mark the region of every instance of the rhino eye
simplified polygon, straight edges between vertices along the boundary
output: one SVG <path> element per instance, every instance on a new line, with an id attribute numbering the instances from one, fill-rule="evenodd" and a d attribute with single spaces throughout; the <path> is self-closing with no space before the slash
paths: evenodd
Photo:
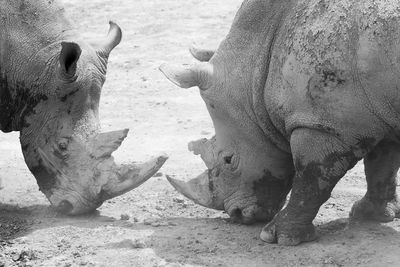
<path id="1" fill-rule="evenodd" d="M 225 168 L 231 171 L 235 171 L 238 167 L 238 159 L 239 159 L 237 154 L 229 153 L 228 155 L 224 155 L 222 158 L 222 161 L 225 166 Z"/>
<path id="2" fill-rule="evenodd" d="M 225 156 L 224 158 L 224 162 L 227 164 L 231 164 L 232 162 L 232 157 L 234 156 Z"/>
<path id="3" fill-rule="evenodd" d="M 62 140 L 58 142 L 58 146 L 59 150 L 64 151 L 68 148 L 68 140 Z"/>
<path id="4" fill-rule="evenodd" d="M 220 170 L 217 168 L 215 168 L 209 171 L 212 177 L 218 177 L 220 174 Z"/>

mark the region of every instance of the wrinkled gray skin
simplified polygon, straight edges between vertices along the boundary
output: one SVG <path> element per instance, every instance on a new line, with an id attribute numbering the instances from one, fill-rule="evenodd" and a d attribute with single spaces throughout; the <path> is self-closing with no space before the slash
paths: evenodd
<path id="1" fill-rule="evenodd" d="M 388 221 L 400 216 L 400 205 L 396 190 L 396 174 L 400 164 L 400 43 L 400 1 L 344 0 L 294 0 L 290 1 L 248 0 L 243 3 L 228 35 L 214 54 L 207 50 L 192 48 L 191 53 L 202 62 L 188 67 L 164 65 L 160 68 L 170 80 L 184 88 L 198 86 L 212 118 L 216 132 L 215 139 L 192 142 L 188 147 L 204 159 L 209 171 L 186 183 L 169 177 L 175 188 L 194 201 L 207 207 L 226 210 L 231 217 L 245 224 L 259 220 L 271 221 L 263 228 L 260 236 L 265 242 L 294 245 L 317 238 L 312 222 L 321 206 L 330 196 L 332 190 L 341 177 L 360 160 L 364 159 L 368 190 L 363 199 L 355 203 L 351 212 L 352 217 Z M 286 206 L 281 210 L 290 189 L 291 194 Z"/>
<path id="2" fill-rule="evenodd" d="M 37 180 L 40 189 L 57 209 L 68 214 L 79 214 L 94 210 L 106 200 L 124 193 L 138 186 L 152 176 L 166 160 L 166 156 L 160 156 L 149 162 L 139 166 L 134 165 L 120 166 L 115 164 L 111 153 L 116 150 L 127 135 L 128 130 L 105 133 L 100 133 L 98 111 L 101 89 L 105 79 L 108 56 L 113 48 L 120 43 L 122 34 L 120 28 L 111 21 L 109 34 L 94 47 L 88 45 L 65 17 L 63 8 L 55 1 L 33 0 L 0 0 L 0 129 L 4 132 L 19 131 L 21 144 L 26 163 Z"/>

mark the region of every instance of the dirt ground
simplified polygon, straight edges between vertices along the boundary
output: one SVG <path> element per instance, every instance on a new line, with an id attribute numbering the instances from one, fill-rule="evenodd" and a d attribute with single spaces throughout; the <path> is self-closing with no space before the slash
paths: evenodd
<path id="1" fill-rule="evenodd" d="M 365 193 L 366 188 L 362 164 L 358 164 L 337 186 L 331 198 L 321 209 L 315 221 L 320 238 L 316 242 L 308 243 L 295 247 L 283 247 L 263 243 L 258 236 L 263 225 L 242 226 L 231 223 L 224 213 L 202 208 L 176 193 L 166 180 L 165 174 L 171 174 L 185 180 L 200 173 L 205 167 L 200 159 L 187 151 L 187 142 L 214 135 L 212 123 L 197 90 L 184 90 L 176 87 L 166 80 L 158 70 L 158 66 L 164 62 L 187 63 L 193 61 L 186 48 L 194 41 L 207 47 L 215 47 L 226 34 L 242 0 L 138 0 L 134 1 L 112 0 L 65 0 L 65 8 L 83 36 L 92 41 L 104 37 L 108 29 L 107 21 L 114 18 L 124 30 L 123 42 L 114 51 L 110 59 L 108 79 L 103 90 L 100 108 L 103 130 L 131 129 L 130 135 L 115 155 L 118 162 L 143 161 L 160 152 L 168 153 L 170 158 L 157 176 L 131 192 L 107 202 L 94 214 L 78 217 L 65 217 L 53 211 L 25 165 L 19 145 L 18 133 L 0 134 L 0 166 L 4 189 L 0 191 L 0 266 L 400 266 L 400 219 L 386 224 L 349 222 L 348 215 L 351 205 Z"/>

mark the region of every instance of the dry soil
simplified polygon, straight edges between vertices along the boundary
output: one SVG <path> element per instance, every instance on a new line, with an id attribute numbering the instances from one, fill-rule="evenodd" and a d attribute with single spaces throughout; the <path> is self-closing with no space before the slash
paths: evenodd
<path id="1" fill-rule="evenodd" d="M 52 210 L 23 161 L 17 133 L 0 134 L 0 167 L 4 188 L 0 193 L 0 266 L 360 266 L 400 266 L 400 220 L 388 223 L 349 223 L 348 216 L 352 203 L 363 195 L 366 188 L 362 164 L 358 164 L 337 186 L 331 198 L 321 209 L 315 220 L 320 238 L 316 241 L 295 247 L 283 247 L 263 243 L 258 236 L 263 224 L 248 226 L 232 224 L 224 213 L 203 208 L 180 196 L 166 181 L 165 174 L 175 175 L 184 180 L 197 175 L 205 168 L 200 159 L 187 151 L 187 142 L 203 137 L 211 137 L 213 133 L 212 123 L 197 90 L 184 90 L 176 87 L 166 80 L 158 70 L 158 66 L 164 62 L 189 63 L 193 61 L 187 50 L 192 41 L 207 47 L 216 47 L 226 33 L 242 0 L 137 0 L 133 1 L 113 0 L 65 0 L 65 8 L 82 35 L 93 42 L 104 37 L 108 29 L 107 21 L 114 18 L 124 30 L 123 42 L 114 50 L 109 63 L 108 78 L 103 90 L 100 108 L 103 130 L 131 128 L 130 134 L 115 156 L 119 162 L 143 161 L 160 152 L 168 153 L 170 158 L 157 176 L 131 192 L 107 202 L 94 214 L 78 217 L 65 217 Z"/>

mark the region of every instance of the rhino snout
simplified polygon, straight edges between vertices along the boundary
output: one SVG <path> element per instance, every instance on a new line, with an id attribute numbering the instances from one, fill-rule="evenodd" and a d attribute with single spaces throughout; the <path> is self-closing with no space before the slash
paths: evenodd
<path id="1" fill-rule="evenodd" d="M 139 186 L 150 178 L 158 171 L 168 158 L 166 154 L 161 154 L 141 164 L 134 163 L 130 164 L 116 164 L 111 154 L 118 149 L 127 135 L 128 129 L 123 130 L 97 134 L 85 143 L 78 138 L 72 137 L 68 139 L 63 138 L 55 144 L 36 149 L 39 162 L 32 169 L 37 171 L 33 172 L 42 190 L 52 205 L 56 210 L 65 214 L 76 215 L 94 211 L 97 208 L 105 201 L 123 194 Z M 54 147 L 60 147 L 60 143 L 64 150 L 54 149 Z"/>
<path id="2" fill-rule="evenodd" d="M 245 207 L 239 207 L 235 206 L 235 207 L 229 209 L 227 212 L 233 222 L 247 225 L 248 224 L 252 224 L 260 221 L 265 222 L 270 221 L 274 217 L 277 212 L 276 210 L 272 209 L 267 209 L 260 206 L 256 204 Z"/>
<path id="3" fill-rule="evenodd" d="M 68 200 L 65 200 L 61 201 L 59 205 L 56 208 L 56 210 L 62 213 L 66 214 L 70 214 L 73 210 L 74 208 L 72 204 Z"/>

